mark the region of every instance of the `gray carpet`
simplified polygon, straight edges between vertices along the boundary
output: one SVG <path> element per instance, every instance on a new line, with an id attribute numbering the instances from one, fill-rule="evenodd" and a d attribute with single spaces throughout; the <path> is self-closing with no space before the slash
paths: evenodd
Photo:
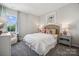
<path id="1" fill-rule="evenodd" d="M 46 56 L 78 56 L 79 54 L 79 49 L 74 47 L 70 48 L 70 47 L 64 45 L 58 44 L 57 46 L 49 51 Z M 19 42 L 18 43 L 11 46 L 11 55 L 14 56 L 39 56 L 37 53 L 32 50 L 26 45 L 25 45 L 23 41 Z"/>

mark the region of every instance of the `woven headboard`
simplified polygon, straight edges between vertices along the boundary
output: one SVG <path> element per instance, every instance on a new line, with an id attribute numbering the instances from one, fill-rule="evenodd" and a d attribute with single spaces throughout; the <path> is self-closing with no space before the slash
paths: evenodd
<path id="1" fill-rule="evenodd" d="M 49 30 L 54 29 L 56 30 L 55 34 L 59 35 L 60 31 L 60 26 L 52 24 L 47 25 L 44 27 L 47 29 L 51 29 Z"/>

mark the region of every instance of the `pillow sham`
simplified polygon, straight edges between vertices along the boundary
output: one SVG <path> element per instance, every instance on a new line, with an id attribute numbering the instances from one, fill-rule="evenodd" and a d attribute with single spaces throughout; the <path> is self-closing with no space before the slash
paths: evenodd
<path id="1" fill-rule="evenodd" d="M 46 33 L 48 34 L 52 34 L 50 30 L 48 29 L 46 29 Z"/>
<path id="2" fill-rule="evenodd" d="M 45 33 L 46 32 L 45 28 L 41 28 L 40 31 L 40 32 Z"/>

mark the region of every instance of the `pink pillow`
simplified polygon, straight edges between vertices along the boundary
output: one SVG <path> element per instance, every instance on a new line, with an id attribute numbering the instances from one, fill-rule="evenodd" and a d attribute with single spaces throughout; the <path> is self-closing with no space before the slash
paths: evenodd
<path id="1" fill-rule="evenodd" d="M 50 34 L 50 30 L 48 29 L 46 29 L 46 33 L 49 34 Z"/>

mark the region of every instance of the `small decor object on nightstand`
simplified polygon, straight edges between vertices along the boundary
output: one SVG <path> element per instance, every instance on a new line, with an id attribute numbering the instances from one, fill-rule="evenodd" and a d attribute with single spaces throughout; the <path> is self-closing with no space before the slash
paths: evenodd
<path id="1" fill-rule="evenodd" d="M 63 35 L 67 35 L 67 32 L 65 31 L 63 31 Z"/>

